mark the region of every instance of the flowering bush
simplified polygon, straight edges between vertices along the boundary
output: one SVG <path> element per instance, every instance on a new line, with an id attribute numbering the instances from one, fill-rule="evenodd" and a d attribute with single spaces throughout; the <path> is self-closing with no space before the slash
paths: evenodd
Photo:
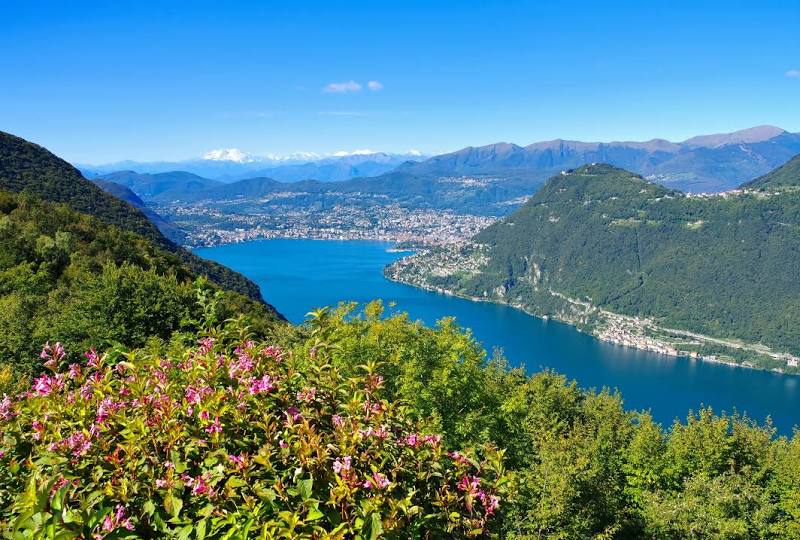
<path id="1" fill-rule="evenodd" d="M 485 447 L 478 452 L 446 450 L 439 434 L 430 432 L 407 405 L 385 400 L 379 364 L 363 365 L 359 376 L 346 377 L 330 363 L 330 347 L 320 343 L 288 349 L 248 341 L 230 327 L 201 338 L 196 346 L 166 354 L 160 350 L 86 352 L 84 362 L 70 364 L 60 344 L 46 344 L 41 358 L 48 371 L 36 378 L 28 392 L 0 400 L 0 526 L 14 537 L 103 538 L 178 536 L 182 538 L 305 537 L 309 538 L 446 537 L 487 535 L 500 508 L 499 492 L 505 480 L 501 453 Z"/>

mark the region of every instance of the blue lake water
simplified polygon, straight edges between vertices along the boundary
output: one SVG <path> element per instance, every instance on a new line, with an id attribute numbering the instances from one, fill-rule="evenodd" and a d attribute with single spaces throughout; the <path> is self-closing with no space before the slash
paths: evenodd
<path id="1" fill-rule="evenodd" d="M 793 425 L 800 424 L 800 378 L 715 364 L 683 358 L 675 358 L 604 343 L 563 324 L 534 318 L 512 308 L 486 303 L 478 303 L 422 290 L 385 280 L 382 267 L 403 255 L 386 252 L 392 244 L 362 241 L 265 240 L 195 250 L 200 256 L 217 261 L 246 275 L 258 283 L 266 300 L 293 322 L 302 322 L 307 312 L 316 307 L 335 305 L 341 300 L 363 302 L 378 298 L 397 303 L 395 310 L 408 312 L 412 318 L 431 324 L 444 316 L 454 316 L 459 324 L 472 329 L 475 336 L 489 350 L 500 347 L 512 365 L 524 366 L 529 373 L 545 368 L 551 368 L 575 380 L 584 388 L 615 388 L 621 391 L 627 407 L 650 410 L 658 421 L 666 425 L 703 405 L 710 405 L 717 411 L 741 411 L 762 422 L 769 415 L 781 434 L 790 434 Z"/>

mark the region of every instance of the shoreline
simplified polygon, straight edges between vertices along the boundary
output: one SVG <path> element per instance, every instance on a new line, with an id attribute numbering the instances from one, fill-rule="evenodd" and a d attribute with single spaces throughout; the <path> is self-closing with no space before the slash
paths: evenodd
<path id="1" fill-rule="evenodd" d="M 620 347 L 633 349 L 652 353 L 674 358 L 678 358 L 693 361 L 700 361 L 730 367 L 764 371 L 784 376 L 800 376 L 794 373 L 788 373 L 782 370 L 774 368 L 770 369 L 763 368 L 753 365 L 728 361 L 706 355 L 693 354 L 689 351 L 682 351 L 675 349 L 671 352 L 666 352 L 655 348 L 641 347 L 631 343 L 601 337 L 601 332 L 593 331 L 588 332 L 569 321 L 550 315 L 541 316 L 522 306 L 504 302 L 499 302 L 485 298 L 472 296 L 437 287 L 412 283 L 391 277 L 384 271 L 384 277 L 389 281 L 421 289 L 426 291 L 471 301 L 505 306 L 522 312 L 529 316 L 545 322 L 552 320 L 569 326 L 578 332 L 588 335 L 600 342 Z M 673 349 L 670 346 L 653 338 L 647 338 L 659 344 L 665 349 Z M 612 314 L 618 317 L 627 317 L 619 314 Z"/>

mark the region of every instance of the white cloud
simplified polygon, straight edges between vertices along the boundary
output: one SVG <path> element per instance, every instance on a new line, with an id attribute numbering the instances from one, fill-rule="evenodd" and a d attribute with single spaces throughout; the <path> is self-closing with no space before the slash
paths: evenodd
<path id="1" fill-rule="evenodd" d="M 252 157 L 246 153 L 236 148 L 224 148 L 222 149 L 217 149 L 206 152 L 202 156 L 204 160 L 217 161 L 229 161 L 239 163 L 248 163 L 254 161 Z"/>
<path id="2" fill-rule="evenodd" d="M 322 91 L 325 93 L 343 93 L 358 92 L 362 90 L 362 86 L 358 83 L 352 80 L 346 82 L 332 83 L 325 86 Z"/>
<path id="3" fill-rule="evenodd" d="M 378 91 L 383 89 L 383 85 L 380 81 L 371 80 L 367 83 L 367 87 L 371 90 L 374 91 Z"/>
<path id="4" fill-rule="evenodd" d="M 800 78 L 800 69 L 794 69 L 787 71 L 785 74 L 786 77 L 791 78 Z"/>

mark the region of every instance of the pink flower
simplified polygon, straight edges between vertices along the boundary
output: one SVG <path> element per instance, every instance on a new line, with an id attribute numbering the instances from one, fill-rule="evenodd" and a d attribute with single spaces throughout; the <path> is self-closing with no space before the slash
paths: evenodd
<path id="1" fill-rule="evenodd" d="M 102 532 L 111 532 L 119 528 L 123 528 L 129 530 L 133 530 L 134 528 L 129 518 L 126 517 L 126 509 L 121 505 L 117 505 L 114 514 L 107 514 L 103 522 Z"/>
<path id="2" fill-rule="evenodd" d="M 449 457 L 454 461 L 459 464 L 464 465 L 470 465 L 469 460 L 463 455 L 457 451 L 452 451 L 447 453 L 448 457 Z"/>
<path id="3" fill-rule="evenodd" d="M 46 374 L 44 374 L 38 378 L 34 379 L 33 390 L 36 393 L 41 396 L 46 396 L 55 391 L 57 391 L 63 388 L 63 382 L 61 374 L 52 377 Z"/>
<path id="4" fill-rule="evenodd" d="M 285 413 L 287 420 L 287 424 L 292 424 L 298 422 L 301 418 L 300 412 L 297 408 L 292 406 L 286 409 Z"/>
<path id="5" fill-rule="evenodd" d="M 251 395 L 256 395 L 260 393 L 264 393 L 272 391 L 275 387 L 274 381 L 269 375 L 265 375 L 260 379 L 256 379 L 250 384 L 249 391 Z"/>
<path id="6" fill-rule="evenodd" d="M 221 433 L 223 427 L 219 420 L 219 417 L 215 417 L 214 422 L 205 428 L 205 431 L 210 434 Z"/>
<path id="7" fill-rule="evenodd" d="M 12 419 L 18 414 L 13 411 L 13 404 L 11 399 L 8 395 L 4 394 L 1 402 L 0 400 L 0 420 L 7 421 Z"/>
<path id="8" fill-rule="evenodd" d="M 192 491 L 192 494 L 196 496 L 205 494 L 209 497 L 213 497 L 214 491 L 208 483 L 205 475 L 194 477 L 185 474 L 180 477 Z"/>
<path id="9" fill-rule="evenodd" d="M 390 482 L 385 476 L 378 472 L 374 472 L 371 477 L 370 477 L 363 483 L 363 487 L 367 489 L 383 489 L 389 486 Z"/>
<path id="10" fill-rule="evenodd" d="M 457 486 L 460 491 L 464 491 L 467 495 L 476 496 L 480 491 L 480 478 L 471 475 L 467 475 L 462 477 Z"/>
<path id="11" fill-rule="evenodd" d="M 297 399 L 300 401 L 304 401 L 309 402 L 313 400 L 316 394 L 317 389 L 314 387 L 310 388 L 305 388 L 302 390 L 297 392 Z"/>
<path id="12" fill-rule="evenodd" d="M 369 418 L 372 413 L 380 412 L 382 410 L 382 406 L 380 402 L 371 402 L 368 400 L 364 402 L 363 407 L 367 417 Z"/>
<path id="13" fill-rule="evenodd" d="M 116 402 L 107 397 L 102 400 L 98 407 L 95 420 L 97 424 L 103 424 L 106 422 L 110 415 L 125 407 L 125 402 Z"/>
<path id="14" fill-rule="evenodd" d="M 251 373 L 255 366 L 255 363 L 251 357 L 246 353 L 242 352 L 238 349 L 237 350 L 238 359 L 231 362 L 228 372 L 231 379 L 237 379 L 241 376 Z"/>
<path id="15" fill-rule="evenodd" d="M 210 419 L 210 413 L 207 411 L 201 411 L 198 416 L 202 420 L 206 420 Z"/>
<path id="16" fill-rule="evenodd" d="M 81 375 L 81 368 L 79 364 L 73 363 L 74 364 L 70 364 L 69 369 L 68 375 L 70 379 L 75 379 L 80 377 Z"/>
<path id="17" fill-rule="evenodd" d="M 382 386 L 384 380 L 383 376 L 375 374 L 371 374 L 368 378 L 365 386 L 368 391 L 374 390 Z"/>
<path id="18" fill-rule="evenodd" d="M 341 416 L 337 414 L 332 416 L 332 421 L 334 426 L 336 427 L 340 427 L 344 424 L 344 420 L 342 416 Z"/>
<path id="19" fill-rule="evenodd" d="M 482 491 L 479 493 L 479 497 L 486 510 L 488 516 L 492 516 L 499 506 L 500 500 L 498 496 L 492 495 L 488 495 Z"/>
<path id="20" fill-rule="evenodd" d="M 40 354 L 41 359 L 45 360 L 44 365 L 49 368 L 55 369 L 59 362 L 66 356 L 62 345 L 60 342 L 56 342 L 52 347 L 48 341 L 44 346 Z"/>
<path id="21" fill-rule="evenodd" d="M 198 349 L 201 354 L 208 354 L 213 348 L 214 343 L 214 339 L 210 337 L 206 337 L 198 341 L 199 345 L 199 349 Z"/>
<path id="22" fill-rule="evenodd" d="M 186 388 L 185 395 L 188 403 L 192 405 L 197 405 L 201 403 L 204 397 L 213 393 L 213 390 L 209 387 L 204 385 L 199 387 L 189 386 Z"/>
<path id="23" fill-rule="evenodd" d="M 288 444 L 282 439 L 280 440 L 279 441 L 279 446 L 281 449 L 285 449 L 288 448 Z"/>
<path id="24" fill-rule="evenodd" d="M 48 446 L 48 450 L 52 452 L 65 450 L 71 452 L 74 458 L 82 457 L 92 446 L 91 439 L 91 435 L 88 436 L 81 431 L 74 431 L 69 437 L 58 442 L 53 443 Z"/>
<path id="25" fill-rule="evenodd" d="M 277 362 L 281 362 L 283 359 L 283 350 L 279 346 L 274 345 L 266 347 L 260 351 L 261 355 L 271 357 L 277 361 Z"/>
<path id="26" fill-rule="evenodd" d="M 173 487 L 174 483 L 172 480 L 168 479 L 156 479 L 155 484 L 157 488 L 162 489 L 168 489 L 172 487 Z"/>
<path id="27" fill-rule="evenodd" d="M 164 386 L 167 384 L 167 377 L 164 371 L 156 368 L 151 368 L 151 373 L 152 375 L 159 385 Z"/>
<path id="28" fill-rule="evenodd" d="M 93 368 L 99 367 L 100 358 L 97 352 L 93 346 L 89 351 L 84 353 L 84 356 L 87 360 L 87 366 Z"/>
<path id="29" fill-rule="evenodd" d="M 377 428 L 370 427 L 366 429 L 359 429 L 359 433 L 362 437 L 366 438 L 373 437 L 383 440 L 387 439 L 390 435 L 385 426 L 382 425 Z"/>
<path id="30" fill-rule="evenodd" d="M 86 383 L 80 387 L 79 391 L 81 398 L 88 401 L 92 396 L 94 392 L 92 387 L 90 383 Z"/>
<path id="31" fill-rule="evenodd" d="M 33 435 L 34 440 L 40 441 L 42 436 L 44 432 L 45 428 L 43 424 L 37 420 L 32 421 L 32 428 L 34 432 Z"/>
<path id="32" fill-rule="evenodd" d="M 415 433 L 409 433 L 401 442 L 407 446 L 411 447 L 416 448 L 422 444 L 422 439 Z"/>
<path id="33" fill-rule="evenodd" d="M 433 435 L 428 435 L 424 436 L 424 443 L 425 443 L 432 446 L 436 446 L 440 443 L 442 438 L 441 435 L 435 434 Z"/>
<path id="34" fill-rule="evenodd" d="M 228 457 L 230 461 L 240 469 L 244 468 L 246 464 L 247 455 L 245 454 L 236 455 L 230 454 Z"/>
<path id="35" fill-rule="evenodd" d="M 344 476 L 351 470 L 351 456 L 344 456 L 341 460 L 338 458 L 334 461 L 333 466 L 334 473 L 341 474 Z"/>

